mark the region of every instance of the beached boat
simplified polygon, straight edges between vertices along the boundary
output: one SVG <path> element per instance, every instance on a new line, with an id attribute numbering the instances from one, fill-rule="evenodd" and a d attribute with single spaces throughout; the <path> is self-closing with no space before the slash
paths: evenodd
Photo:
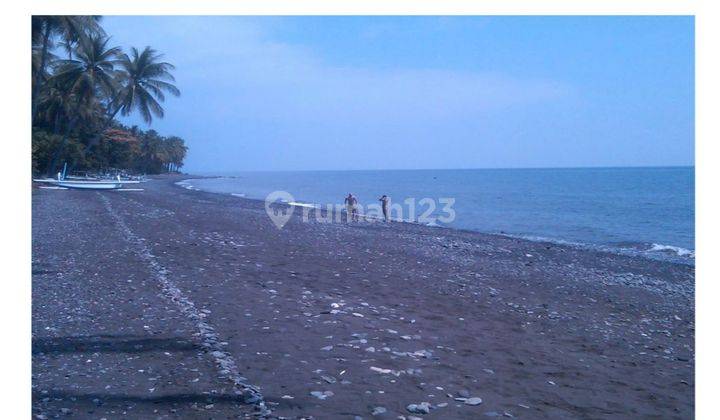
<path id="1" fill-rule="evenodd" d="M 91 190 L 114 190 L 121 189 L 124 184 L 138 184 L 146 181 L 145 175 L 134 176 L 123 173 L 119 173 L 115 175 L 103 174 L 93 174 L 84 172 L 74 175 L 67 174 L 67 164 L 65 164 L 62 171 L 57 173 L 57 178 L 43 178 L 33 179 L 34 182 L 49 184 L 53 186 L 52 188 L 63 189 L 67 188 Z M 131 189 L 134 190 L 142 190 L 140 189 Z"/>
<path id="2" fill-rule="evenodd" d="M 78 177 L 74 177 L 74 179 L 66 179 L 60 172 L 57 179 L 49 178 L 33 179 L 34 182 L 49 184 L 59 188 L 81 189 L 90 190 L 113 190 L 122 188 L 124 183 L 138 183 L 136 182 L 121 181 L 119 176 L 115 179 L 78 179 Z"/>
<path id="3" fill-rule="evenodd" d="M 75 189 L 104 190 L 108 190 L 119 189 L 123 187 L 123 182 L 115 180 L 68 180 L 61 180 L 54 183 L 60 187 Z"/>
<path id="4" fill-rule="evenodd" d="M 64 180 L 73 181 L 90 181 L 119 182 L 123 184 L 138 184 L 141 182 L 145 181 L 137 177 L 121 176 L 114 177 L 108 176 L 80 176 L 68 175 L 63 177 Z"/>
<path id="5" fill-rule="evenodd" d="M 144 181 L 137 180 L 114 178 L 85 178 L 73 176 L 63 177 L 60 174 L 57 179 L 53 178 L 39 178 L 33 179 L 34 182 L 43 183 L 66 188 L 85 189 L 101 189 L 105 190 L 122 188 L 123 184 L 138 184 Z"/>

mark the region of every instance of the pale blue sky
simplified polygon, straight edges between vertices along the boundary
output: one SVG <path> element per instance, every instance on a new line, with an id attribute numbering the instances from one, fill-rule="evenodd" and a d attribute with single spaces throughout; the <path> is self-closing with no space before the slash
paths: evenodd
<path id="1" fill-rule="evenodd" d="M 690 17 L 107 17 L 102 22 L 116 45 L 143 47 L 150 44 L 178 67 L 175 73 L 183 97 L 167 99 L 165 119 L 153 121 L 152 129 L 185 138 L 190 149 L 184 170 L 191 172 L 248 170 L 533 167 L 693 165 L 694 22 Z M 136 117 L 124 121 L 141 125 Z"/>

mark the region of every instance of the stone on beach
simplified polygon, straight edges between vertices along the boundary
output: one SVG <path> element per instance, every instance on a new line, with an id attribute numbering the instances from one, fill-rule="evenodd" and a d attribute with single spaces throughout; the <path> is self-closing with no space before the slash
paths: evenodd
<path id="1" fill-rule="evenodd" d="M 334 392 L 330 391 L 314 391 L 310 392 L 310 394 L 315 397 L 321 400 L 324 400 L 330 397 L 334 396 Z"/>
<path id="2" fill-rule="evenodd" d="M 380 415 L 386 413 L 387 411 L 387 409 L 385 407 L 379 406 L 373 409 L 371 414 L 374 416 Z"/>
<path id="3" fill-rule="evenodd" d="M 422 402 L 419 404 L 410 404 L 406 407 L 407 411 L 416 414 L 429 414 L 430 410 L 430 404 L 427 402 Z"/>

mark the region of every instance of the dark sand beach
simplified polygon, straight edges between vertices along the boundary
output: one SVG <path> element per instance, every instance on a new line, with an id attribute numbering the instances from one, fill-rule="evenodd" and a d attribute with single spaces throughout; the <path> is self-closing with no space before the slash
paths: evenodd
<path id="1" fill-rule="evenodd" d="M 257 415 L 272 417 L 331 419 L 379 418 L 474 419 L 490 417 L 545 418 L 692 418 L 694 414 L 694 267 L 484 234 L 400 223 L 308 224 L 295 217 L 280 231 L 271 223 L 260 201 L 183 189 L 173 184 L 183 178 L 167 176 L 145 183 L 143 192 L 33 190 L 32 323 L 32 414 L 38 418 L 234 418 Z"/>

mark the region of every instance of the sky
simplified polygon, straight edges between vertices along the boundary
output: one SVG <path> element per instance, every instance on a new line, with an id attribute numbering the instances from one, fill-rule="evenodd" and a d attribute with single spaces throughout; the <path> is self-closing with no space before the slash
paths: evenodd
<path id="1" fill-rule="evenodd" d="M 173 64 L 181 98 L 169 97 L 164 104 L 166 118 L 154 120 L 150 127 L 165 135 L 178 135 L 186 140 L 189 150 L 183 170 L 200 174 L 252 170 L 306 170 L 627 166 L 694 165 L 694 24 L 693 17 L 352 17 L 105 16 L 102 23 L 115 45 L 140 48 L 149 45 L 165 54 L 165 60 Z M 122 122 L 148 128 L 137 115 Z"/>

